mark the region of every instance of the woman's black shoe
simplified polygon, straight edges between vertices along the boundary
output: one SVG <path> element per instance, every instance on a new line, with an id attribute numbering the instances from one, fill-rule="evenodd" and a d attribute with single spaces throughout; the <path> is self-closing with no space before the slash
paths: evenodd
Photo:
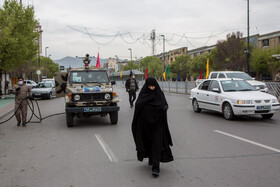
<path id="1" fill-rule="evenodd" d="M 154 177 L 158 177 L 159 175 L 159 170 L 155 169 L 152 170 L 152 174 Z"/>

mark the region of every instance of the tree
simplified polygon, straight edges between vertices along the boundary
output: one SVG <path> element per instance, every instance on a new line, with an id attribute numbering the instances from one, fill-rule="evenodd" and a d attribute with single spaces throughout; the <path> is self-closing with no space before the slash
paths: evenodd
<path id="1" fill-rule="evenodd" d="M 151 56 L 147 56 L 149 57 L 146 57 L 140 61 L 140 68 L 143 68 L 144 70 L 148 68 L 148 75 L 151 76 L 158 78 L 162 77 L 163 71 L 163 66 L 161 60 L 159 58 Z"/>
<path id="2" fill-rule="evenodd" d="M 186 80 L 186 78 L 190 79 L 190 71 L 191 63 L 191 59 L 189 55 L 183 55 L 176 58 L 175 62 L 171 63 L 170 66 L 171 77 L 177 77 L 178 74 L 180 74 L 181 81 L 182 80 Z"/>
<path id="3" fill-rule="evenodd" d="M 246 44 L 244 40 L 242 40 L 242 36 L 240 32 L 229 34 L 228 33 L 227 40 L 225 41 L 218 41 L 216 48 L 215 55 L 215 64 L 214 68 L 217 70 L 226 70 L 224 69 L 231 70 L 239 70 L 237 69 L 243 70 L 247 69 L 246 58 L 246 54 L 243 52 L 246 51 Z"/>
<path id="4" fill-rule="evenodd" d="M 140 68 L 139 67 L 139 65 L 135 64 L 134 61 L 129 61 L 127 65 L 123 66 L 123 71 L 131 70 L 136 69 Z"/>
<path id="5" fill-rule="evenodd" d="M 280 60 L 276 58 L 272 57 L 272 55 L 276 54 L 280 54 L 280 46 L 275 49 L 254 49 L 251 55 L 251 65 L 254 71 L 256 71 L 257 76 L 256 76 L 258 80 L 261 80 L 262 79 L 262 75 L 266 73 L 270 73 L 272 74 L 274 80 L 275 75 L 279 69 L 280 67 Z"/>
<path id="6" fill-rule="evenodd" d="M 2 8 L 0 8 L 0 71 L 10 71 L 31 59 L 36 55 L 38 46 L 36 38 L 40 35 L 35 31 L 35 27 L 37 22 L 34 17 L 34 10 L 33 6 L 29 6 L 25 7 L 20 4 L 15 0 L 5 0 Z"/>

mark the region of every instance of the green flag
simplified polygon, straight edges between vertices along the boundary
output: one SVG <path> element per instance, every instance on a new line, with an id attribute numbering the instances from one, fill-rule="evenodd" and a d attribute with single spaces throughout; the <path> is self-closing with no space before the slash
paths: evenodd
<path id="1" fill-rule="evenodd" d="M 169 71 L 169 63 L 166 69 L 167 77 L 168 80 L 170 78 Z"/>

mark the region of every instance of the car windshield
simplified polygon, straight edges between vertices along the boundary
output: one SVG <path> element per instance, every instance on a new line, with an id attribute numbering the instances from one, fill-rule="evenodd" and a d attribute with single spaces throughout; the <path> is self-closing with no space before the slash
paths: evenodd
<path id="1" fill-rule="evenodd" d="M 226 81 L 221 81 L 222 89 L 223 87 L 224 92 L 228 92 L 245 91 L 256 91 L 256 89 L 254 87 L 244 80 L 224 80 Z"/>
<path id="2" fill-rule="evenodd" d="M 51 88 L 52 86 L 52 84 L 50 83 L 40 83 L 35 87 L 38 88 Z"/>
<path id="3" fill-rule="evenodd" d="M 107 83 L 108 81 L 108 77 L 106 71 L 79 71 L 77 72 L 71 72 L 70 77 L 70 83 L 80 83 L 78 84 L 87 83 Z"/>
<path id="4" fill-rule="evenodd" d="M 252 80 L 252 76 L 251 78 L 248 74 L 244 73 L 236 72 L 237 73 L 231 72 L 233 73 L 226 73 L 228 79 L 229 78 L 239 78 L 245 80 Z"/>

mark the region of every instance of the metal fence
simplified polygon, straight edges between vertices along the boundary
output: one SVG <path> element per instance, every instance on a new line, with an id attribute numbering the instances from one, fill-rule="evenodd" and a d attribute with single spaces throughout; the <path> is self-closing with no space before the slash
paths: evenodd
<path id="1" fill-rule="evenodd" d="M 166 92 L 180 93 L 185 94 L 190 94 L 190 90 L 195 87 L 195 81 L 184 81 L 186 82 L 180 81 L 158 81 L 158 83 L 162 90 Z M 125 86 L 125 81 L 116 81 L 116 86 L 122 88 L 126 87 Z M 140 88 L 144 85 L 145 81 L 139 81 L 138 84 L 139 88 Z"/>
<path id="2" fill-rule="evenodd" d="M 191 89 L 195 87 L 195 81 L 158 81 L 159 84 L 162 90 L 166 92 L 180 93 L 183 94 L 190 94 Z M 266 84 L 268 88 L 268 93 L 269 93 L 275 96 L 279 99 L 280 99 L 280 82 L 266 82 Z M 126 87 L 125 86 L 125 81 L 116 81 L 116 86 L 122 88 Z M 138 84 L 139 88 L 140 88 L 144 85 L 145 81 L 139 81 Z"/>

